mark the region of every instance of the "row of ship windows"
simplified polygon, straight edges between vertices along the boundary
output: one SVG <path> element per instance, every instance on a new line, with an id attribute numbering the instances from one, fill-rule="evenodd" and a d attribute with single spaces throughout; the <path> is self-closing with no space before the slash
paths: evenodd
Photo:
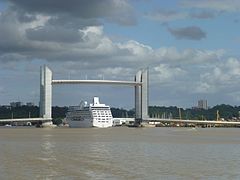
<path id="1" fill-rule="evenodd" d="M 99 117 L 107 116 L 111 117 L 113 115 L 109 114 L 93 114 L 94 117 L 98 116 Z"/>
<path id="2" fill-rule="evenodd" d="M 112 112 L 110 111 L 100 111 L 96 110 L 98 111 L 94 110 L 91 112 L 99 112 L 97 113 L 104 112 Z"/>
<path id="3" fill-rule="evenodd" d="M 112 118 L 112 116 L 93 116 L 100 119 L 101 117 L 101 119 L 104 118 Z"/>
<path id="4" fill-rule="evenodd" d="M 93 116 L 113 116 L 110 114 L 93 114 Z"/>
<path id="5" fill-rule="evenodd" d="M 94 114 L 98 113 L 96 114 L 111 114 L 111 112 L 93 112 Z"/>
<path id="6" fill-rule="evenodd" d="M 99 112 L 104 113 L 112 113 L 109 111 L 97 111 L 93 110 L 92 112 L 94 113 L 98 112 L 96 113 L 101 113 Z"/>
<path id="7" fill-rule="evenodd" d="M 94 118 L 97 120 L 112 120 L 112 118 Z"/>
<path id="8" fill-rule="evenodd" d="M 109 123 L 109 121 L 98 121 L 99 123 L 103 122 L 101 123 Z"/>

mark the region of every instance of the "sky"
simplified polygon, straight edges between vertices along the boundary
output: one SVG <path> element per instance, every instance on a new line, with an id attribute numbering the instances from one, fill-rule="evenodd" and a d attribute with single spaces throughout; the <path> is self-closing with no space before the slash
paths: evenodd
<path id="1" fill-rule="evenodd" d="M 173 0 L 169 1 L 161 0 L 53 0 L 0 0 L 0 105 L 8 104 L 13 101 L 33 102 L 37 105 L 39 101 L 40 67 L 45 64 L 53 70 L 53 79 L 98 79 L 121 80 L 133 80 L 138 70 L 148 68 L 150 77 L 149 88 L 149 105 L 170 106 L 176 106 L 186 108 L 196 106 L 199 99 L 207 99 L 209 106 L 220 104 L 240 105 L 240 33 L 240 0 Z M 90 101 L 95 96 L 100 96 L 100 101 L 111 106 L 130 109 L 134 107 L 134 91 L 132 87 L 93 85 L 55 85 L 53 89 L 53 105 L 63 106 L 76 105 L 82 100 Z"/>

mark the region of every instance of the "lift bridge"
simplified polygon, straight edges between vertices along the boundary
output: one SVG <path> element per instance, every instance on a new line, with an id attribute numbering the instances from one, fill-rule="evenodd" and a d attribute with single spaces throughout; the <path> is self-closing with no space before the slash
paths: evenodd
<path id="1" fill-rule="evenodd" d="M 148 118 L 148 86 L 149 88 L 148 81 L 148 69 L 138 71 L 135 76 L 133 81 L 124 81 L 102 80 L 52 80 L 52 71 L 45 65 L 40 68 L 40 118 L 33 118 L 11 119 L 1 119 L 0 122 L 26 122 L 41 121 L 46 124 L 52 124 L 52 85 L 73 84 L 90 84 L 111 85 L 115 85 L 130 86 L 135 87 L 135 111 L 136 109 L 135 117 L 135 121 L 138 125 L 142 120 Z"/>
<path id="2" fill-rule="evenodd" d="M 47 125 L 52 123 L 52 85 L 73 84 L 87 84 L 114 85 L 131 86 L 135 88 L 135 125 L 139 125 L 143 122 L 171 122 L 186 123 L 209 124 L 221 124 L 236 125 L 240 125 L 240 122 L 216 121 L 187 120 L 171 119 L 167 119 L 149 118 L 148 114 L 149 96 L 149 76 L 148 69 L 141 70 L 137 72 L 135 76 L 133 81 L 124 81 L 102 80 L 52 80 L 52 71 L 45 65 L 40 68 L 40 118 L 32 118 L 10 119 L 1 119 L 0 122 L 29 122 L 40 121 Z"/>

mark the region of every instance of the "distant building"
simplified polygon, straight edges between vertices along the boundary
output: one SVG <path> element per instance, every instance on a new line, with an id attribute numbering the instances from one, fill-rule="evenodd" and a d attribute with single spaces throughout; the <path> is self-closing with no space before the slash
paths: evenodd
<path id="1" fill-rule="evenodd" d="M 3 107 L 7 109 L 11 109 L 11 106 L 9 105 L 4 105 L 0 106 Z"/>
<path id="2" fill-rule="evenodd" d="M 20 107 L 24 104 L 21 102 L 11 102 L 10 105 L 12 107 Z"/>
<path id="3" fill-rule="evenodd" d="M 207 110 L 208 108 L 207 100 L 198 100 L 198 107 L 197 105 L 198 109 L 203 109 Z"/>
<path id="4" fill-rule="evenodd" d="M 34 106 L 34 103 L 32 102 L 27 102 L 26 105 L 27 106 L 32 107 L 30 106 Z"/>

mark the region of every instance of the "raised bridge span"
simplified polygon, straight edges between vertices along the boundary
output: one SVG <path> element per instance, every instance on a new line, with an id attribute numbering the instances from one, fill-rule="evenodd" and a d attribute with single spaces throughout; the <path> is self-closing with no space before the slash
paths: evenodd
<path id="1" fill-rule="evenodd" d="M 97 84 L 114 85 L 118 85 L 135 86 L 141 86 L 142 84 L 141 82 L 129 81 L 121 81 L 105 80 L 52 80 L 52 84 Z"/>

